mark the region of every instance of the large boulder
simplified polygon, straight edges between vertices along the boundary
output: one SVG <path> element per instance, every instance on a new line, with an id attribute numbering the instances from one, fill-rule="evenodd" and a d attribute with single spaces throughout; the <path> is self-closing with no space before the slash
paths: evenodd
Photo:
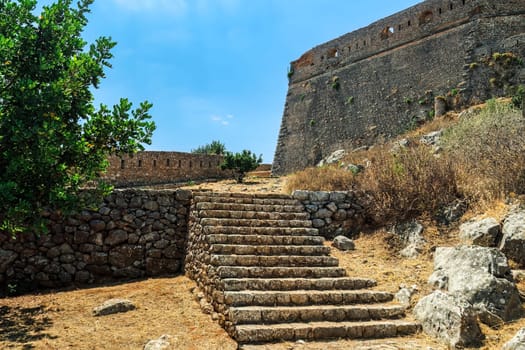
<path id="1" fill-rule="evenodd" d="M 436 249 L 434 256 L 434 271 L 429 279 L 429 283 L 448 292 L 462 295 L 477 311 L 482 322 L 495 326 L 507 321 L 519 318 L 522 314 L 522 308 L 519 293 L 514 282 L 505 256 L 495 248 L 491 248 L 475 246 L 460 246 L 451 248 L 441 247 Z"/>
<path id="2" fill-rule="evenodd" d="M 418 257 L 422 250 L 426 242 L 422 235 L 424 228 L 419 222 L 415 221 L 410 221 L 404 223 L 396 224 L 393 229 L 394 234 L 401 240 L 404 247 L 400 252 L 401 256 L 408 258 L 414 258 Z"/>
<path id="3" fill-rule="evenodd" d="M 504 344 L 502 350 L 525 350 L 525 328 L 521 328 L 518 332 L 511 340 Z"/>
<path id="4" fill-rule="evenodd" d="M 439 291 L 434 291 L 433 293 L 421 299 L 414 308 L 414 313 L 415 317 L 422 325 L 424 332 L 439 339 L 445 343 L 451 348 L 460 348 L 472 346 L 479 346 L 484 337 L 477 323 L 476 313 L 471 304 L 458 295 L 452 295 Z"/>
<path id="5" fill-rule="evenodd" d="M 503 236 L 500 246 L 500 250 L 510 259 L 514 260 L 522 266 L 525 266 L 525 210 L 516 210 L 509 214 L 504 221 L 502 230 Z"/>
<path id="6" fill-rule="evenodd" d="M 317 166 L 320 167 L 327 165 L 332 164 L 338 163 L 340 161 L 345 157 L 347 153 L 344 149 L 340 149 L 335 151 L 331 154 L 325 158 L 320 161 Z"/>
<path id="7" fill-rule="evenodd" d="M 485 218 L 485 219 L 466 222 L 460 226 L 460 238 L 464 243 L 488 247 L 492 247 L 496 246 L 499 234 L 500 234 L 500 226 L 497 220 L 493 218 Z"/>

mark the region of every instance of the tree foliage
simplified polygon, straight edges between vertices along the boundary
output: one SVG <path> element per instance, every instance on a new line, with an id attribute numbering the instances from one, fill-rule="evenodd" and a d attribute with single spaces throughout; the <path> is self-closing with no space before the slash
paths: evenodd
<path id="1" fill-rule="evenodd" d="M 92 90 L 99 87 L 100 81 L 105 77 L 104 68 L 110 68 L 111 50 L 116 44 L 108 37 L 101 37 L 89 46 L 80 36 L 88 21 L 86 17 L 93 0 L 80 0 L 74 8 L 71 0 L 60 0 L 49 6 L 44 7 L 40 16 L 35 15 L 36 0 L 0 0 L 0 229 L 11 233 L 30 228 L 39 223 L 42 212 L 49 209 L 68 209 L 83 204 L 79 195 L 81 186 L 95 181 L 99 190 L 107 190 L 98 178 L 108 165 L 106 157 L 110 154 L 132 153 L 143 149 L 142 143 L 150 143 L 155 126 L 150 120 L 149 109 L 153 106 L 145 100 L 133 111 L 131 102 L 124 98 L 116 105 L 111 108 L 104 105 L 94 108 Z"/>
<path id="2" fill-rule="evenodd" d="M 197 154 L 218 155 L 222 155 L 226 153 L 226 149 L 225 144 L 217 140 L 215 140 L 208 144 L 204 145 L 192 150 L 191 149 L 191 153 Z"/>
<path id="3" fill-rule="evenodd" d="M 223 163 L 221 165 L 221 169 L 225 170 L 227 169 L 234 170 L 237 175 L 237 179 L 238 183 L 242 183 L 243 180 L 246 173 L 247 172 L 255 170 L 262 162 L 262 154 L 258 158 L 255 154 L 248 150 L 244 150 L 240 153 L 226 152 Z"/>

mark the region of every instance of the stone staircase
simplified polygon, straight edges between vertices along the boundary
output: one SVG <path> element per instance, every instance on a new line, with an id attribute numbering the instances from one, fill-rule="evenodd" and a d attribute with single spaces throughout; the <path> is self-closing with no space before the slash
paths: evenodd
<path id="1" fill-rule="evenodd" d="M 345 269 L 338 267 L 338 259 L 329 256 L 330 248 L 323 245 L 324 240 L 313 227 L 301 203 L 283 195 L 277 195 L 195 192 L 190 217 L 190 231 L 185 269 L 190 278 L 194 279 L 216 312 L 215 318 L 238 343 L 260 343 L 302 339 L 307 340 L 342 338 L 384 338 L 410 334 L 419 331 L 419 324 L 401 319 L 406 315 L 404 307 L 391 303 L 394 295 L 385 292 L 369 290 L 377 284 L 371 279 L 347 277 Z"/>

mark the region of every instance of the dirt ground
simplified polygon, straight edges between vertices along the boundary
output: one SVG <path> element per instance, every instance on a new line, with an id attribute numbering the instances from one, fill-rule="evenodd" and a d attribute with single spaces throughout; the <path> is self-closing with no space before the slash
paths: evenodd
<path id="1" fill-rule="evenodd" d="M 81 289 L 75 289 L 0 299 L 0 349 L 142 349 L 149 340 L 156 339 L 165 334 L 170 335 L 170 349 L 185 350 L 233 350 L 239 347 L 210 316 L 202 313 L 190 290 L 195 284 L 183 275 Z M 396 292 L 401 284 L 419 286 L 412 304 L 431 291 L 426 282 L 432 270 L 432 247 L 437 246 L 452 245 L 456 243 L 456 229 L 444 231 L 427 223 L 424 235 L 429 243 L 425 252 L 417 259 L 403 259 L 394 253 L 395 242 L 390 234 L 382 231 L 356 238 L 356 251 L 342 252 L 332 249 L 332 254 L 337 257 L 350 276 L 375 278 L 379 283 L 375 289 Z M 300 342 L 243 347 L 246 350 L 328 350 L 345 349 L 368 350 L 403 350 L 430 349 L 439 350 L 447 348 L 422 333 L 411 337 L 370 341 L 337 341 L 306 343 Z M 261 179 L 251 178 L 246 184 L 238 185 L 231 181 L 209 184 L 192 185 L 192 188 L 238 191 L 281 192 L 283 179 Z M 483 350 L 500 349 L 521 327 L 525 327 L 525 318 L 496 330 L 482 327 L 487 338 Z M 137 304 L 137 309 L 126 313 L 97 317 L 92 316 L 92 309 L 110 298 L 126 298 Z M 525 281 L 518 284 L 520 290 L 525 292 Z M 503 215 L 504 209 L 498 208 L 497 215 Z"/>

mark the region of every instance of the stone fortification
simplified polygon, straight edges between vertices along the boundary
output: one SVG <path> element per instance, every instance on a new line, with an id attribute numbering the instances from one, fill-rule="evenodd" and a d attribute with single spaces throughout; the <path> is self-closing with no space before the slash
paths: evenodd
<path id="1" fill-rule="evenodd" d="M 232 172 L 220 170 L 220 164 L 222 163 L 223 157 L 219 155 L 210 155 L 176 152 L 145 151 L 136 153 L 132 156 L 123 156 L 121 157 L 113 156 L 109 158 L 110 165 L 104 177 L 109 182 L 119 187 L 125 186 L 159 184 L 171 183 L 185 181 L 204 179 L 229 177 Z"/>
<path id="2" fill-rule="evenodd" d="M 509 87 L 525 82 L 525 71 L 521 57 L 525 57 L 525 3 L 521 0 L 498 1 L 480 0 L 427 0 L 410 8 L 311 49 L 290 65 L 289 86 L 273 167 L 273 174 L 285 174 L 316 164 L 337 149 L 352 149 L 400 134 L 421 121 L 433 117 L 435 98 L 442 96 L 450 109 L 484 100 L 491 97 L 509 93 Z M 518 57 L 514 61 L 505 59 L 501 62 L 502 57 Z M 509 53 L 509 56 L 496 56 L 497 53 Z"/>

